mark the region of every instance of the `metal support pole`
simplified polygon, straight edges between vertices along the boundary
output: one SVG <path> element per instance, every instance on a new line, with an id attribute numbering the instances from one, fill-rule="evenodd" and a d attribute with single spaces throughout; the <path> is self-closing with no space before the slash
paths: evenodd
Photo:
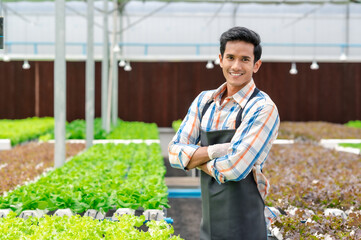
<path id="1" fill-rule="evenodd" d="M 56 0 L 55 5 L 55 11 L 56 15 L 55 24 L 56 29 L 55 32 L 55 54 L 54 77 L 54 105 L 55 127 L 54 134 L 55 132 L 55 140 L 54 165 L 56 168 L 62 166 L 65 162 L 65 134 L 66 112 L 66 71 L 65 48 L 65 0 Z"/>
<path id="2" fill-rule="evenodd" d="M 112 70 L 113 72 L 112 76 L 113 80 L 112 95 L 112 124 L 115 126 L 117 124 L 118 112 L 118 63 L 117 56 L 118 52 L 113 52 L 113 59 L 112 66 L 113 66 Z M 117 31 L 118 11 L 118 4 L 117 0 L 113 0 L 113 3 L 115 11 L 113 13 L 113 34 L 114 32 L 113 41 L 113 49 L 117 44 L 118 46 L 117 35 Z"/>
<path id="3" fill-rule="evenodd" d="M 108 46 L 109 42 L 108 37 L 108 0 L 103 0 L 104 7 L 103 12 L 104 10 L 103 17 L 103 51 L 102 68 L 101 99 L 101 108 L 102 124 L 102 128 L 106 130 L 107 131 L 109 131 L 108 123 L 107 118 L 107 100 L 108 82 L 109 60 L 109 51 Z"/>
<path id="4" fill-rule="evenodd" d="M 239 5 L 240 4 L 236 3 L 235 2 L 233 11 L 232 16 L 232 26 L 237 26 L 237 13 Z"/>
<path id="5" fill-rule="evenodd" d="M 86 115 L 86 148 L 92 147 L 94 136 L 94 118 L 95 112 L 94 114 L 95 102 L 94 98 L 95 96 L 95 91 L 94 68 L 94 36 L 94 0 L 88 0 L 87 5 L 88 9 L 87 10 L 87 49 L 86 72 L 86 109 L 85 107 Z"/>
<path id="6" fill-rule="evenodd" d="M 345 26 L 346 24 L 345 29 L 345 44 L 346 42 L 345 52 L 343 52 L 347 55 L 345 56 L 349 56 L 349 30 L 350 14 L 350 5 L 348 2 L 346 5 L 346 17 Z"/>
<path id="7" fill-rule="evenodd" d="M 3 35 L 4 33 L 3 42 L 4 43 L 3 50 L 4 56 L 8 53 L 7 48 L 6 42 L 7 42 L 8 25 L 7 23 L 8 19 L 7 12 L 7 8 L 3 6 L 2 5 L 3 16 L 4 16 L 3 23 Z M 1 5 L 5 4 L 2 2 L 1 2 Z M 8 55 L 8 59 L 10 59 L 9 57 Z"/>

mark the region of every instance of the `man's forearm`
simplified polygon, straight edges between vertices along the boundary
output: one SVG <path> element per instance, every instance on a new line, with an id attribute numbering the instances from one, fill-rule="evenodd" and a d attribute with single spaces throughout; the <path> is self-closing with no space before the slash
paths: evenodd
<path id="1" fill-rule="evenodd" d="M 207 148 L 209 147 L 199 147 L 194 153 L 192 157 L 186 167 L 188 168 L 186 169 L 192 169 L 197 167 L 208 162 L 210 159 L 208 155 Z"/>
<path id="2" fill-rule="evenodd" d="M 208 170 L 206 162 L 205 164 L 203 164 L 199 166 L 198 165 L 198 169 L 199 169 L 206 173 L 212 177 L 213 177 L 209 171 Z"/>

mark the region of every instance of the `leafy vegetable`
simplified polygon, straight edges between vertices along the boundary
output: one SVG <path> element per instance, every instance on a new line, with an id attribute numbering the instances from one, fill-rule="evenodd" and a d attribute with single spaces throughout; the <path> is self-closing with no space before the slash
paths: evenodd
<path id="1" fill-rule="evenodd" d="M 305 210 L 297 210 L 295 214 L 289 214 L 286 216 L 281 216 L 276 222 L 271 225 L 278 228 L 285 239 L 341 239 L 356 240 L 361 239 L 361 213 L 350 213 L 348 217 L 344 219 L 338 216 L 326 216 L 321 212 L 311 215 L 307 214 Z"/>
<path id="2" fill-rule="evenodd" d="M 172 128 L 173 128 L 175 132 L 177 132 L 181 125 L 182 121 L 183 120 L 176 120 L 172 122 Z"/>
<path id="3" fill-rule="evenodd" d="M 96 118 L 94 121 L 94 139 L 159 139 L 159 135 L 157 126 L 155 123 L 133 122 L 128 122 L 118 119 L 117 126 L 111 126 L 111 131 L 108 135 L 105 130 L 102 129 L 102 122 L 101 118 Z M 76 120 L 66 125 L 66 139 L 86 139 L 86 124 L 85 120 Z M 47 141 L 54 138 L 54 133 L 52 132 L 39 137 L 41 141 Z"/>
<path id="4" fill-rule="evenodd" d="M 12 146 L 29 140 L 35 139 L 44 134 L 54 129 L 54 119 L 50 117 L 40 118 L 34 117 L 32 118 L 14 120 L 4 119 L 0 120 L 0 139 L 10 139 Z"/>
<path id="5" fill-rule="evenodd" d="M 130 208 L 137 209 L 142 206 L 145 209 L 160 209 L 163 207 L 169 207 L 167 203 L 167 188 L 164 180 L 165 168 L 159 144 L 145 145 L 147 144 L 120 144 L 118 145 L 112 144 L 99 145 L 95 145 L 87 151 L 80 155 L 76 156 L 62 167 L 55 170 L 44 177 L 40 178 L 37 182 L 17 188 L 6 196 L 0 197 L 0 208 L 10 208 L 14 210 L 19 214 L 22 211 L 28 209 L 43 209 L 54 210 L 60 208 L 69 208 L 78 213 L 82 212 L 88 209 L 102 210 L 107 211 L 112 208 Z"/>
<path id="6" fill-rule="evenodd" d="M 266 199 L 266 205 L 278 207 L 287 212 L 288 216 L 283 216 L 274 223 L 272 227 L 279 230 L 284 239 L 350 239 L 352 240 L 361 239 L 361 179 L 359 174 L 361 167 L 361 156 L 355 154 L 340 152 L 333 150 L 324 148 L 315 144 L 302 144 L 299 143 L 290 145 L 274 145 L 271 150 L 269 157 L 264 167 L 263 172 L 270 181 L 271 188 L 270 193 Z M 342 210 L 348 214 L 346 220 L 338 217 L 324 215 L 325 208 L 336 208 Z M 289 211 L 296 208 L 299 209 L 295 211 Z"/>
<path id="7" fill-rule="evenodd" d="M 349 127 L 357 128 L 361 128 L 361 120 L 357 120 L 353 121 L 349 121 L 348 123 L 344 124 Z"/>
<path id="8" fill-rule="evenodd" d="M 86 137 L 86 124 L 85 120 L 75 120 L 70 123 L 66 123 L 66 139 L 85 139 Z M 106 131 L 102 129 L 102 123 L 100 118 L 96 118 L 94 121 L 94 139 L 104 139 L 107 134 Z M 54 139 L 54 133 L 53 131 L 40 137 L 39 140 L 46 141 L 51 140 L 49 139 Z"/>
<path id="9" fill-rule="evenodd" d="M 0 195 L 4 192 L 12 189 L 16 186 L 33 179 L 42 173 L 46 169 L 54 166 L 54 144 L 46 143 L 38 143 L 32 142 L 25 145 L 19 145 L 9 150 L 0 151 L 0 167 L 0 178 Z M 85 148 L 85 144 L 66 144 L 66 157 L 73 156 Z"/>
<path id="10" fill-rule="evenodd" d="M 355 154 L 340 152 L 312 144 L 293 144 L 291 145 L 275 145 L 273 146 L 263 171 L 270 181 L 271 187 L 270 193 L 266 200 L 268 205 L 277 206 L 286 209 L 291 205 L 300 208 L 310 209 L 316 212 L 325 208 L 338 208 L 342 210 L 353 208 L 361 210 L 361 179 L 359 174 L 361 167 L 361 156 Z"/>
<path id="11" fill-rule="evenodd" d="M 106 136 L 107 139 L 159 139 L 159 135 L 157 126 L 155 123 L 133 122 L 129 122 L 123 121 L 118 119 L 118 123 L 116 127 L 111 131 L 109 135 Z"/>
<path id="12" fill-rule="evenodd" d="M 339 146 L 346 147 L 357 148 L 361 150 L 361 143 L 342 143 L 338 145 L 341 145 Z"/>
<path id="13" fill-rule="evenodd" d="M 176 240 L 180 240 L 180 236 L 171 236 L 174 232 L 173 227 L 169 225 L 164 221 L 155 222 L 151 221 L 145 224 L 150 228 L 146 232 L 138 230 L 136 227 L 142 226 L 145 219 L 144 216 L 137 217 L 130 215 L 124 215 L 119 217 L 119 221 L 115 221 L 103 220 L 105 221 L 94 220 L 89 217 L 81 217 L 78 215 L 70 217 L 46 216 L 43 218 L 33 218 L 31 217 L 25 220 L 21 218 L 17 218 L 15 213 L 11 213 L 5 218 L 0 218 L 0 235 L 2 240 L 25 239 L 46 239 L 79 240 L 89 239 L 90 240 L 106 239 L 113 240 L 119 239 L 126 240 L 163 240 L 167 239 Z"/>
<path id="14" fill-rule="evenodd" d="M 355 128 L 346 125 L 323 122 L 281 122 L 279 130 L 278 139 L 298 139 L 304 141 L 318 141 L 321 139 L 357 139 L 361 138 L 361 128 Z"/>

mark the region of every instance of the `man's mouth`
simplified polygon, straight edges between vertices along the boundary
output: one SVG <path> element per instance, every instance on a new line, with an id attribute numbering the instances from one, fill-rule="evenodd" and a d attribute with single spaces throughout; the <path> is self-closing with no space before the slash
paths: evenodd
<path id="1" fill-rule="evenodd" d="M 243 73 L 236 73 L 230 72 L 230 75 L 235 76 L 241 76 L 245 74 Z"/>

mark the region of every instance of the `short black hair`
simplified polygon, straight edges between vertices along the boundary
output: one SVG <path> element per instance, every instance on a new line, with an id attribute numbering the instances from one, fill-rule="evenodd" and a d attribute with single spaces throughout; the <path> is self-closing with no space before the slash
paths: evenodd
<path id="1" fill-rule="evenodd" d="M 220 38 L 220 51 L 222 58 L 225 51 L 226 45 L 228 41 L 242 41 L 253 44 L 254 46 L 254 62 L 257 62 L 261 57 L 262 52 L 262 48 L 260 44 L 261 42 L 260 36 L 255 32 L 247 28 L 243 27 L 238 27 L 238 26 L 230 29 L 223 33 Z"/>

